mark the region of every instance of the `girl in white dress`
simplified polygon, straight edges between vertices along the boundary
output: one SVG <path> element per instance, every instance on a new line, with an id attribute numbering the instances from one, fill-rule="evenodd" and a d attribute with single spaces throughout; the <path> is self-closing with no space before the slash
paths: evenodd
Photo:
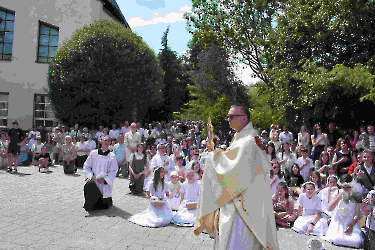
<path id="1" fill-rule="evenodd" d="M 198 161 L 194 161 L 192 164 L 191 168 L 194 172 L 194 175 L 195 181 L 198 181 L 200 178 L 201 167 L 199 162 Z"/>
<path id="2" fill-rule="evenodd" d="M 180 191 L 181 195 L 181 203 L 177 213 L 172 219 L 173 223 L 179 226 L 190 226 L 190 227 L 194 226 L 195 221 L 196 217 L 196 209 L 187 209 L 187 203 L 197 203 L 200 189 L 200 184 L 198 184 L 194 177 L 194 171 L 190 169 L 186 173 L 186 179 L 188 180 L 183 183 Z"/>
<path id="3" fill-rule="evenodd" d="M 324 186 L 321 179 L 320 173 L 318 171 L 314 171 L 311 176 L 310 181 L 314 183 L 315 185 L 315 192 L 318 193 L 324 188 Z"/>
<path id="4" fill-rule="evenodd" d="M 353 202 L 350 196 L 351 190 L 354 183 L 342 183 L 343 188 L 340 191 L 336 198 L 332 200 L 329 206 L 329 210 L 333 212 L 333 216 L 326 235 L 322 238 L 336 245 L 346 246 L 356 248 L 360 248 L 363 242 L 361 231 L 360 222 L 360 211 L 357 203 Z"/>
<path id="5" fill-rule="evenodd" d="M 132 216 L 128 219 L 129 221 L 142 226 L 153 227 L 161 227 L 170 224 L 173 214 L 170 206 L 168 202 L 169 192 L 169 185 L 164 182 L 164 177 L 165 171 L 163 166 L 159 166 L 155 168 L 153 180 L 148 183 L 146 190 L 146 198 L 150 199 L 150 203 L 148 209 L 138 214 Z M 152 202 L 157 202 L 164 203 L 163 206 L 157 206 Z"/>
<path id="6" fill-rule="evenodd" d="M 321 201 L 321 216 L 327 219 L 328 224 L 330 223 L 330 219 L 332 215 L 332 211 L 329 211 L 328 208 L 330 202 L 334 200 L 338 194 L 339 193 L 339 189 L 337 185 L 338 178 L 334 175 L 330 175 L 327 179 L 327 187 L 321 190 L 318 195 L 320 197 Z"/>
<path id="7" fill-rule="evenodd" d="M 180 199 L 181 193 L 180 195 L 181 184 L 179 181 L 178 172 L 176 171 L 172 171 L 170 175 L 170 182 L 168 182 L 168 184 L 170 188 L 170 193 L 169 198 L 170 196 L 169 203 L 170 205 L 172 210 L 176 210 L 176 212 L 179 208 L 180 203 Z"/>
<path id="8" fill-rule="evenodd" d="M 272 168 L 270 171 L 270 178 L 271 192 L 273 196 L 276 192 L 276 189 L 277 185 L 281 182 L 285 182 L 284 176 L 281 170 L 280 164 L 276 160 L 272 162 Z"/>
<path id="9" fill-rule="evenodd" d="M 306 182 L 303 186 L 305 192 L 299 195 L 298 206 L 298 217 L 294 223 L 293 230 L 299 233 L 309 235 L 309 234 L 318 235 L 325 235 L 328 227 L 326 218 L 321 218 L 321 200 L 319 196 L 315 192 L 315 184 L 311 182 Z"/>

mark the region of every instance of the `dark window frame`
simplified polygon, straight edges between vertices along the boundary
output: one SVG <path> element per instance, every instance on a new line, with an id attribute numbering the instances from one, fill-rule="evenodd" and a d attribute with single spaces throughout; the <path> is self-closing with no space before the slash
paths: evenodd
<path id="1" fill-rule="evenodd" d="M 46 113 L 48 111 L 52 111 L 52 107 L 51 109 L 46 109 L 47 104 L 51 105 L 51 102 L 46 102 L 46 100 L 43 101 L 45 102 L 36 102 L 38 101 L 37 98 L 39 96 L 44 96 L 48 98 L 48 96 L 47 94 L 43 94 L 35 93 L 34 96 L 33 105 L 34 103 L 33 110 L 33 126 L 38 126 L 42 125 L 44 127 L 49 127 L 47 126 L 46 125 L 46 121 L 50 121 L 48 122 L 52 123 L 52 128 L 55 121 L 55 117 L 46 117 L 46 115 L 43 116 L 45 117 L 38 117 L 36 116 L 36 112 L 42 112 Z M 37 105 L 43 105 L 44 103 L 44 109 L 37 109 Z M 36 122 L 38 121 L 42 121 L 42 124 Z"/>
<path id="2" fill-rule="evenodd" d="M 0 61 L 11 61 L 13 53 L 14 32 L 15 15 L 15 11 L 10 10 L 0 6 L 0 11 L 5 13 L 5 19 L 3 20 L 1 19 L 0 23 L 4 22 L 4 28 L 2 29 L 0 29 Z M 11 33 L 12 35 L 11 42 L 5 42 L 5 33 Z M 9 45 L 10 43 L 11 47 L 11 53 L 4 53 L 4 49 L 5 45 Z M 13 30 L 8 30 L 6 29 L 7 25 L 8 22 L 13 23 Z M 7 17 L 8 14 L 13 15 L 13 20 L 8 20 Z"/>
<path id="3" fill-rule="evenodd" d="M 0 110 L 6 110 L 7 112 L 7 116 L 2 116 L 1 114 L 0 119 L 1 120 L 6 120 L 6 122 L 7 124 L 3 126 L 3 124 L 2 126 L 0 122 L 0 129 L 5 129 L 7 128 L 9 124 L 8 125 L 9 117 L 9 92 L 0 92 L 0 95 L 7 96 L 7 100 L 4 101 L 0 101 L 2 103 L 6 103 L 5 108 L 1 108 L 1 107 L 0 105 Z"/>
<path id="4" fill-rule="evenodd" d="M 35 62 L 37 63 L 48 64 L 52 63 L 55 57 L 56 56 L 50 56 L 50 48 L 58 48 L 58 44 L 56 46 L 50 46 L 49 43 L 51 35 L 51 29 L 55 30 L 58 34 L 52 36 L 57 36 L 57 43 L 58 43 L 59 33 L 59 27 L 56 26 L 45 22 L 40 20 L 39 19 L 38 30 L 38 40 L 37 47 L 36 60 Z M 45 34 L 41 34 L 43 25 L 44 26 L 49 28 L 48 41 L 48 45 L 46 46 L 40 44 L 41 40 L 41 36 Z M 40 47 L 47 47 L 47 56 L 40 56 Z M 46 59 L 46 61 L 42 61 L 41 59 Z"/>

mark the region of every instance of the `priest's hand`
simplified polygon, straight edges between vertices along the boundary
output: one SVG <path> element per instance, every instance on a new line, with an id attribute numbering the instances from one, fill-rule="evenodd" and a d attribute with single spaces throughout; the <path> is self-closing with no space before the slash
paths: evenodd
<path id="1" fill-rule="evenodd" d="M 98 179 L 97 178 L 97 182 L 101 184 L 103 184 L 105 180 L 102 178 Z"/>

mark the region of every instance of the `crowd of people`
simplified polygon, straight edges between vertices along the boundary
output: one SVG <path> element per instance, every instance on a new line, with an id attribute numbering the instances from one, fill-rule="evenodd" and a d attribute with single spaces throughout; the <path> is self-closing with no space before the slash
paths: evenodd
<path id="1" fill-rule="evenodd" d="M 197 203 L 207 155 L 210 150 L 206 147 L 209 139 L 203 132 L 205 124 L 201 121 L 188 121 L 154 122 L 150 124 L 130 123 L 126 121 L 118 126 L 113 124 L 110 130 L 104 126 L 80 128 L 78 124 L 70 128 L 58 124 L 49 130 L 36 127 L 28 133 L 22 132 L 16 121 L 8 134 L 2 132 L 0 141 L 1 159 L 0 165 L 10 172 L 17 172 L 17 166 L 38 166 L 40 172 L 49 172 L 51 166 L 63 165 L 64 174 L 74 174 L 79 167 L 84 170 L 87 183 L 93 185 L 93 176 L 99 177 L 100 173 L 93 170 L 93 163 L 99 159 L 92 151 L 101 156 L 114 156 L 109 160 L 111 175 L 104 176 L 101 185 L 112 183 L 114 178 L 121 175 L 130 179 L 129 189 L 133 195 L 145 195 L 151 200 L 148 209 L 139 214 L 133 216 L 128 220 L 143 226 L 157 227 L 173 223 L 180 226 L 194 226 Z M 340 131 L 331 122 L 325 131 L 318 123 L 310 136 L 307 127 L 303 125 L 298 133 L 294 134 L 289 131 L 287 126 L 271 125 L 269 131 L 260 129 L 258 137 L 272 167 L 269 175 L 275 219 L 278 226 L 291 228 L 298 233 L 318 235 L 334 244 L 358 248 L 365 244 L 375 244 L 375 223 L 373 217 L 375 202 L 374 196 L 375 174 L 374 156 L 375 146 L 375 130 L 373 125 L 365 126 L 349 132 Z M 214 147 L 225 151 L 233 139 L 234 132 L 224 133 L 216 130 L 214 141 Z M 85 209 L 91 211 L 103 207 L 102 201 L 98 206 L 97 197 L 90 201 L 86 200 Z M 109 189 L 98 194 L 107 198 L 104 207 L 112 205 L 111 195 L 112 185 Z M 367 216 L 366 226 L 360 224 L 361 215 Z"/>

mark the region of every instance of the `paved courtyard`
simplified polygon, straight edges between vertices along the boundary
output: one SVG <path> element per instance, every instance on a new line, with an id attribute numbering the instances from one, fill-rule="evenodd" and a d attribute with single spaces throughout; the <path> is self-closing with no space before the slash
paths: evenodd
<path id="1" fill-rule="evenodd" d="M 45 174 L 39 173 L 36 167 L 19 167 L 19 174 L 10 174 L 0 169 L 0 178 L 1 182 L 0 189 L 1 200 L 0 211 L 0 249 L 136 249 L 155 250 L 159 249 L 204 250 L 211 249 L 212 241 L 207 235 L 203 234 L 197 237 L 192 233 L 192 228 L 183 228 L 172 225 L 162 228 L 147 228 L 136 225 L 127 221 L 130 216 L 146 209 L 149 201 L 145 198 L 129 195 L 128 180 L 121 177 L 116 178 L 114 185 L 114 192 L 113 197 L 114 205 L 109 211 L 101 211 L 91 217 L 85 217 L 86 213 L 83 209 L 83 182 L 82 170 L 78 170 L 77 175 L 73 176 L 64 175 L 61 166 L 52 168 L 53 173 Z M 288 229 L 279 229 L 278 234 L 280 245 L 280 250 L 307 250 L 306 242 L 310 238 L 295 233 Z M 347 249 L 324 242 L 326 249 L 331 250 Z"/>

